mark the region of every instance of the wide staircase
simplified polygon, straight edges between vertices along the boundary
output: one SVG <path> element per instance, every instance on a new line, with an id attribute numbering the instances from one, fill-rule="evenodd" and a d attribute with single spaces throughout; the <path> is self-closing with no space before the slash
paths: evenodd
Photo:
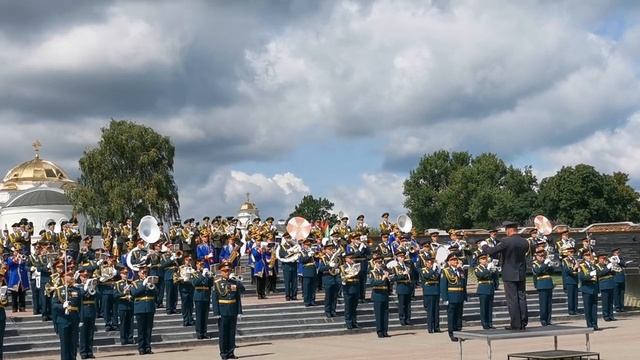
<path id="1" fill-rule="evenodd" d="M 242 342 L 275 339 L 337 335 L 375 331 L 373 304 L 369 302 L 359 304 L 357 312 L 359 329 L 347 330 L 344 325 L 342 299 L 339 300 L 338 316 L 334 318 L 325 318 L 323 308 L 322 291 L 317 294 L 317 307 L 305 307 L 301 301 L 285 301 L 282 295 L 283 287 L 281 279 L 276 287 L 280 294 L 272 295 L 266 300 L 256 300 L 255 285 L 246 284 L 247 291 L 243 298 L 243 314 L 238 322 L 237 341 Z M 10 304 L 7 308 L 7 324 L 4 336 L 4 355 L 6 359 L 13 359 L 59 354 L 59 340 L 53 329 L 52 322 L 42 322 L 40 316 L 29 315 L 11 318 Z M 211 339 L 197 340 L 193 326 L 183 327 L 179 308 L 177 314 L 167 315 L 163 309 L 158 309 L 155 316 L 152 342 L 153 348 L 183 348 L 216 343 L 218 338 L 217 326 L 213 320 L 209 319 L 209 335 Z M 421 291 L 418 289 L 412 305 L 412 326 L 401 326 L 397 317 L 396 298 L 392 297 L 390 305 L 390 330 L 405 329 L 426 332 L 426 314 L 423 307 Z M 119 332 L 105 332 L 103 319 L 97 319 L 94 347 L 94 353 L 100 353 L 118 351 L 135 351 L 136 345 L 120 345 Z M 567 312 L 566 297 L 560 284 L 553 292 L 553 320 L 583 319 L 582 315 L 569 316 Z M 471 285 L 469 299 L 464 308 L 464 326 L 480 325 L 479 301 Z M 494 325 L 506 325 L 509 320 L 504 293 L 501 289 L 496 292 L 494 307 Z M 527 290 L 530 325 L 538 325 L 539 306 L 536 290 Z M 440 309 L 441 330 L 446 331 L 446 308 L 443 304 Z M 639 309 L 630 309 L 616 316 L 640 315 Z M 302 299 L 302 294 L 299 290 L 297 298 Z M 583 301 L 579 297 L 579 309 Z"/>

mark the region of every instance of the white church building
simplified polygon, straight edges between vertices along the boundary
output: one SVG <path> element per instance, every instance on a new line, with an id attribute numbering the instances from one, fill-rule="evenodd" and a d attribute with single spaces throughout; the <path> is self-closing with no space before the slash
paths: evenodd
<path id="1" fill-rule="evenodd" d="M 35 149 L 35 157 L 12 168 L 8 171 L 0 184 L 0 226 L 4 229 L 8 229 L 11 233 L 11 226 L 25 218 L 33 223 L 34 231 L 32 242 L 37 241 L 39 231 L 46 228 L 46 224 L 52 220 L 56 222 L 56 231 L 59 231 L 61 221 L 71 219 L 73 215 L 73 207 L 65 193 L 66 189 L 75 186 L 75 182 L 69 178 L 68 174 L 60 167 L 54 163 L 40 158 L 40 144 L 37 140 L 33 145 Z M 79 228 L 84 234 L 84 218 L 78 216 Z"/>

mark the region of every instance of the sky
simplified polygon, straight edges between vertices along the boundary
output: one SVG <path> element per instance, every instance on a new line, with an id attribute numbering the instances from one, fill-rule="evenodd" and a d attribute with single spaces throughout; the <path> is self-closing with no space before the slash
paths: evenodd
<path id="1" fill-rule="evenodd" d="M 441 149 L 474 153 L 493 152 L 517 167 L 531 165 L 539 178 L 551 175 L 563 166 L 587 162 L 602 172 L 629 172 L 633 186 L 640 187 L 640 3 L 633 1 L 389 1 L 121 1 L 61 1 L 48 7 L 39 1 L 0 1 L 0 122 L 4 135 L 0 145 L 0 169 L 8 169 L 33 157 L 32 141 L 42 142 L 42 158 L 57 162 L 75 178 L 79 175 L 78 159 L 99 141 L 100 131 L 112 119 L 125 119 L 144 124 L 171 138 L 176 149 L 175 172 L 183 218 L 235 214 L 248 191 L 264 217 L 285 218 L 305 194 L 325 197 L 335 203 L 335 210 L 354 216 L 365 213 L 369 223 L 376 223 L 381 213 L 388 210 L 394 217 L 403 212 L 402 183 L 423 155 Z"/>

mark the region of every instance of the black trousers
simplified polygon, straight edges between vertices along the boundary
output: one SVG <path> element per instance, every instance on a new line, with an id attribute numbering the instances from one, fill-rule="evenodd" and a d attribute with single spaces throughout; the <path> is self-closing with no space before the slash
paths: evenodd
<path id="1" fill-rule="evenodd" d="M 494 295 L 488 295 L 478 295 L 480 304 L 480 310 L 481 324 L 484 329 L 486 329 L 492 326 L 493 314 L 493 309 Z"/>
<path id="2" fill-rule="evenodd" d="M 439 295 L 425 295 L 426 307 L 425 307 L 427 318 L 427 329 L 433 331 L 440 328 L 439 319 Z"/>
<path id="3" fill-rule="evenodd" d="M 277 274 L 273 274 L 268 277 L 267 284 L 267 290 L 273 293 L 276 293 L 277 291 L 276 287 L 277 283 Z"/>
<path id="4" fill-rule="evenodd" d="M 137 342 L 139 351 L 146 352 L 151 351 L 151 337 L 153 326 L 153 321 L 154 313 L 144 313 L 140 314 L 135 314 L 137 329 L 138 337 Z"/>
<path id="5" fill-rule="evenodd" d="M 104 321 L 106 327 L 114 327 L 118 324 L 116 312 L 116 307 L 117 307 L 112 291 L 102 293 L 102 309 Z"/>
<path id="6" fill-rule="evenodd" d="M 602 308 L 602 313 L 604 320 L 610 320 L 614 318 L 613 307 L 614 289 L 607 289 L 605 290 L 601 290 Z"/>
<path id="7" fill-rule="evenodd" d="M 283 272 L 285 291 L 285 296 L 288 298 L 292 298 L 297 297 L 297 265 L 289 264 L 284 264 L 283 267 Z"/>
<path id="8" fill-rule="evenodd" d="M 207 325 L 209 310 L 210 301 L 195 301 L 195 311 L 196 315 L 195 322 L 195 331 L 198 336 L 206 336 L 207 332 Z"/>
<path id="9" fill-rule="evenodd" d="M 302 284 L 303 292 L 303 297 L 304 303 L 305 305 L 309 305 L 313 303 L 315 299 L 315 277 L 303 277 L 303 286 Z"/>
<path id="10" fill-rule="evenodd" d="M 376 327 L 376 333 L 379 335 L 383 335 L 388 333 L 389 313 L 389 301 L 374 301 L 374 311 Z"/>
<path id="11" fill-rule="evenodd" d="M 37 315 L 41 313 L 41 299 L 39 289 L 36 288 L 36 283 L 35 279 L 30 281 L 30 286 L 32 298 L 32 305 L 33 315 Z"/>
<path id="12" fill-rule="evenodd" d="M 58 333 L 60 342 L 61 356 L 61 360 L 76 360 L 77 352 L 78 348 L 79 326 L 79 320 L 77 316 L 71 321 L 67 322 L 63 324 L 58 322 Z"/>
<path id="13" fill-rule="evenodd" d="M 582 293 L 583 302 L 585 318 L 587 326 L 592 328 L 597 327 L 597 302 L 598 304 L 597 298 L 597 294 L 592 294 Z"/>
<path id="14" fill-rule="evenodd" d="M 504 288 L 510 320 L 510 325 L 512 329 L 521 329 L 527 326 L 528 322 L 528 314 L 525 289 L 525 281 L 504 281 Z"/>
<path id="15" fill-rule="evenodd" d="M 553 289 L 540 289 L 538 291 L 540 310 L 540 322 L 542 326 L 546 326 L 551 323 L 552 303 L 552 299 Z"/>
<path id="16" fill-rule="evenodd" d="M 568 312 L 570 315 L 574 315 L 577 313 L 578 295 L 578 286 L 576 285 L 572 285 L 568 284 L 566 285 L 565 286 L 565 290 L 567 294 L 568 300 L 567 305 L 568 303 Z"/>
<path id="17" fill-rule="evenodd" d="M 458 303 L 449 303 L 447 309 L 447 314 L 448 332 L 450 337 L 452 337 L 454 331 L 458 331 L 462 330 L 462 322 L 463 308 L 464 302 Z"/>
<path id="18" fill-rule="evenodd" d="M 164 280 L 165 285 L 166 295 L 166 309 L 167 313 L 173 312 L 175 313 L 177 305 L 177 300 L 178 292 L 176 284 L 174 284 L 170 276 L 168 280 L 165 276 L 165 282 Z"/>
<path id="19" fill-rule="evenodd" d="M 12 301 L 12 307 L 14 312 L 18 311 L 19 310 L 24 310 L 26 306 L 25 303 L 25 296 L 26 292 L 24 288 L 20 285 L 18 291 L 11 291 Z"/>
<path id="20" fill-rule="evenodd" d="M 256 289 L 257 295 L 259 299 L 267 297 L 266 296 L 267 279 L 265 275 L 261 276 L 255 276 L 256 285 Z"/>
<path id="21" fill-rule="evenodd" d="M 346 327 L 350 329 L 357 326 L 357 307 L 358 303 L 359 293 L 352 294 L 348 294 L 347 291 L 344 291 L 344 315 Z"/>
<path id="22" fill-rule="evenodd" d="M 336 313 L 336 309 L 338 296 L 338 284 L 333 284 L 324 287 L 325 300 L 324 301 L 324 311 L 326 315 L 332 316 Z"/>
<path id="23" fill-rule="evenodd" d="M 133 342 L 133 311 L 119 311 L 120 321 L 120 336 L 121 344 L 125 344 L 128 342 Z"/>
<path id="24" fill-rule="evenodd" d="M 235 316 L 220 316 L 218 320 L 219 344 L 220 351 L 220 355 L 222 359 L 226 359 L 235 353 L 234 352 L 236 346 L 235 341 L 237 322 L 237 315 Z"/>
<path id="25" fill-rule="evenodd" d="M 181 284 L 180 287 L 181 309 L 182 311 L 183 325 L 187 326 L 194 323 L 193 314 L 193 296 L 194 290 L 193 286 Z"/>
<path id="26" fill-rule="evenodd" d="M 623 310 L 624 306 L 625 287 L 625 283 L 623 282 L 618 282 L 620 283 L 616 283 L 616 287 L 614 289 L 614 306 L 617 312 Z"/>
<path id="27" fill-rule="evenodd" d="M 405 324 L 411 320 L 411 294 L 398 294 L 398 313 L 401 324 Z"/>
<path id="28" fill-rule="evenodd" d="M 41 286 L 41 289 L 38 289 L 40 296 L 41 308 L 40 312 L 41 312 L 43 318 L 50 318 L 51 316 L 51 298 L 45 295 L 44 290 L 44 286 Z"/>
<path id="29" fill-rule="evenodd" d="M 95 325 L 96 317 L 90 317 L 88 318 L 84 318 L 79 330 L 80 334 L 79 341 L 79 352 L 81 357 L 85 357 L 93 355 L 93 346 L 95 329 L 96 329 Z"/>
<path id="30" fill-rule="evenodd" d="M 160 307 L 163 303 L 165 292 L 165 287 L 164 274 L 161 276 L 159 276 L 158 283 L 156 284 L 157 288 L 156 305 L 156 307 Z"/>

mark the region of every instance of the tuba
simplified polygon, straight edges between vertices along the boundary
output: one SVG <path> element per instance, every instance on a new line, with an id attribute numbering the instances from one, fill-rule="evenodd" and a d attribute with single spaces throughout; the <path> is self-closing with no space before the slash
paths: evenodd
<path id="1" fill-rule="evenodd" d="M 411 218 L 407 215 L 406 214 L 398 215 L 397 222 L 398 228 L 404 233 L 410 233 L 413 227 Z"/>

